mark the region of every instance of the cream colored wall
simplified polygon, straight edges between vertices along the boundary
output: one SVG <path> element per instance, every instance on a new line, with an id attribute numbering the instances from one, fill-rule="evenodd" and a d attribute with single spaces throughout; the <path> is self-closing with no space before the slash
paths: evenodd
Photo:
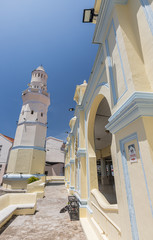
<path id="1" fill-rule="evenodd" d="M 128 206 L 126 191 L 125 180 L 125 176 L 123 170 L 119 141 L 132 134 L 136 132 L 138 137 L 139 145 L 135 139 L 125 145 L 126 156 L 128 156 L 128 151 L 127 147 L 131 144 L 135 144 L 138 162 L 131 164 L 128 157 L 127 160 L 127 164 L 129 177 L 131 185 L 132 192 L 132 196 L 135 210 L 137 225 L 140 239 L 152 239 L 153 235 L 153 231 L 151 226 L 153 222 L 152 218 L 151 205 L 149 204 L 153 204 L 153 193 L 152 189 L 153 175 L 153 165 L 151 156 L 150 152 L 151 148 L 150 144 L 148 144 L 146 134 L 146 128 L 149 133 L 150 126 L 152 122 L 152 118 L 144 117 L 145 118 L 140 118 L 132 123 L 128 126 L 116 134 L 117 152 L 118 165 L 120 174 L 118 177 L 120 182 L 120 184 L 122 191 L 122 195 L 117 196 L 122 199 L 120 199 L 120 209 L 121 219 L 124 219 L 124 222 L 121 222 L 122 224 L 123 239 L 129 239 L 130 237 L 129 233 L 131 232 L 130 227 L 130 222 Z M 149 195 L 147 194 L 149 189 Z M 145 229 L 147 225 L 147 230 Z"/>
<path id="2" fill-rule="evenodd" d="M 44 173 L 45 157 L 45 151 L 35 150 L 37 149 L 15 149 L 11 151 L 10 156 L 9 162 L 8 164 L 7 173 L 29 173 L 34 174 L 39 173 L 43 174 Z"/>
<path id="3" fill-rule="evenodd" d="M 44 126 L 36 125 L 34 126 L 30 124 L 25 124 L 27 125 L 20 125 L 17 127 L 15 139 L 14 144 L 14 146 L 20 146 L 18 145 L 27 146 L 31 146 L 44 147 L 44 143 L 46 138 L 46 128 Z"/>
<path id="4" fill-rule="evenodd" d="M 81 148 L 85 148 L 85 120 L 84 111 L 80 111 L 80 115 L 79 128 L 79 147 Z"/>
<path id="5" fill-rule="evenodd" d="M 152 77 L 153 71 L 152 67 L 153 49 L 152 43 L 153 37 L 148 24 L 144 11 L 143 7 L 140 5 L 140 1 L 134 1 L 130 0 L 128 5 L 132 14 L 133 24 L 134 27 L 135 25 L 135 33 L 137 37 L 137 42 L 140 42 L 141 46 L 142 55 L 146 71 L 148 79 L 152 88 L 153 88 Z"/>
<path id="6" fill-rule="evenodd" d="M 33 150 L 33 153 L 31 166 L 30 173 L 33 174 L 38 173 L 43 174 L 44 172 L 45 165 L 46 153 L 45 151 Z"/>
<path id="7" fill-rule="evenodd" d="M 15 215 L 19 215 L 34 214 L 34 213 L 36 209 L 36 194 L 34 193 L 13 193 L 9 194 L 6 194 L 0 197 L 0 210 L 2 210 L 8 207 L 9 206 L 13 206 L 14 204 L 14 209 L 12 213 L 6 217 L 4 217 L 3 221 L 0 222 L 0 228 L 15 214 Z M 27 204 L 33 204 L 33 207 L 23 207 L 25 206 L 22 206 Z M 22 204 L 21 210 L 20 208 L 20 204 Z"/>
<path id="8" fill-rule="evenodd" d="M 6 189 L 27 189 L 27 180 L 21 180 L 23 181 L 17 180 L 14 181 L 10 180 L 6 180 L 8 181 L 3 180 L 3 187 Z"/>
<path id="9" fill-rule="evenodd" d="M 128 78 L 128 82 L 132 80 L 134 87 L 135 91 L 152 91 L 152 83 L 149 78 L 146 71 L 147 70 L 146 66 L 147 66 L 145 61 L 144 56 L 146 53 L 146 51 L 143 52 L 143 45 L 149 42 L 151 43 L 149 39 L 146 42 L 146 37 L 149 34 L 145 35 L 145 39 L 146 43 L 143 42 L 141 38 L 140 32 L 142 31 L 144 36 L 144 28 L 146 27 L 148 32 L 148 28 L 149 27 L 145 26 L 146 22 L 143 15 L 142 10 L 140 7 L 140 1 L 127 1 L 130 2 L 126 5 L 120 5 L 116 6 L 116 8 L 118 19 L 120 26 L 118 32 L 121 31 L 122 36 L 124 41 L 124 45 L 126 50 L 126 54 L 128 59 L 128 64 L 130 68 L 131 74 L 131 76 L 129 80 Z M 138 16 L 140 11 L 141 13 L 141 18 Z M 151 52 L 153 50 L 151 46 L 150 45 L 151 49 Z"/>

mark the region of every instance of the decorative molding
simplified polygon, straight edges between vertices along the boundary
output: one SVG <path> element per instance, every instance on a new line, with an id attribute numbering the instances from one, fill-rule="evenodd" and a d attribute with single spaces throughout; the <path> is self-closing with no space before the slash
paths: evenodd
<path id="1" fill-rule="evenodd" d="M 74 194 L 79 201 L 80 204 L 83 205 L 87 205 L 87 199 L 81 199 L 79 195 L 75 192 Z"/>
<path id="2" fill-rule="evenodd" d="M 40 104 L 44 105 L 47 109 L 47 104 L 44 103 L 40 101 L 26 100 L 26 102 L 25 100 L 23 104 L 26 105 L 24 104 L 35 103 L 33 104 L 37 103 L 35 104 Z"/>
<path id="3" fill-rule="evenodd" d="M 86 148 L 79 148 L 77 152 L 77 157 L 85 157 L 86 155 Z"/>
<path id="4" fill-rule="evenodd" d="M 124 5 L 127 4 L 128 0 L 105 0 L 101 2 L 100 10 L 98 15 L 97 20 L 96 26 L 93 39 L 93 43 L 99 44 L 103 43 L 103 38 L 107 29 L 108 25 L 108 22 L 111 16 L 112 11 L 114 7 L 114 4 L 120 4 Z"/>
<path id="5" fill-rule="evenodd" d="M 70 159 L 70 164 L 74 164 L 75 163 L 75 159 Z"/>
<path id="6" fill-rule="evenodd" d="M 131 224 L 131 228 L 133 239 L 135 240 L 139 239 L 139 237 L 138 232 L 136 219 L 134 206 L 133 201 L 131 186 L 129 174 L 128 169 L 126 157 L 124 146 L 125 143 L 130 141 L 136 139 L 137 135 L 135 134 L 134 134 L 130 136 L 125 138 L 125 139 L 120 140 L 120 146 L 122 158 L 122 162 L 124 178 L 125 183 L 126 191 L 128 206 L 130 220 Z"/>
<path id="7" fill-rule="evenodd" d="M 70 167 L 70 163 L 69 163 L 65 165 L 65 168 Z"/>
<path id="8" fill-rule="evenodd" d="M 135 120 L 140 117 L 145 116 L 152 116 L 153 118 L 153 93 L 139 92 L 134 92 L 130 97 L 108 120 L 110 122 L 106 125 L 106 129 L 110 131 L 111 133 L 115 133 L 117 132 Z"/>
<path id="9" fill-rule="evenodd" d="M 151 7 L 149 2 L 147 1 L 149 0 L 139 0 L 143 8 L 145 16 L 149 26 L 150 30 L 153 36 L 153 12 L 152 7 Z"/>
<path id="10" fill-rule="evenodd" d="M 20 149 L 33 149 L 43 151 L 45 151 L 45 148 L 33 146 L 14 146 L 14 148 L 13 146 L 11 150 Z"/>
<path id="11" fill-rule="evenodd" d="M 98 44 L 103 43 L 103 37 L 105 33 L 108 26 L 108 22 L 110 18 L 114 5 L 113 1 L 111 0 L 105 0 L 103 1 L 102 2 L 100 8 L 99 14 L 98 14 L 96 26 L 93 39 L 93 43 L 97 43 Z"/>
<path id="12" fill-rule="evenodd" d="M 74 194 L 79 201 L 79 207 L 82 208 L 86 208 L 89 212 L 91 215 L 93 212 L 91 208 L 90 208 L 87 202 L 89 200 L 85 199 L 81 199 L 79 195 L 75 192 Z"/>
<path id="13" fill-rule="evenodd" d="M 35 124 L 33 125 L 37 124 L 35 125 L 41 125 L 45 127 L 47 127 L 47 124 L 41 123 L 43 122 L 31 121 L 24 121 L 20 123 L 18 123 L 18 126 L 25 124 Z"/>
<path id="14" fill-rule="evenodd" d="M 77 116 L 72 132 L 71 132 L 75 137 L 78 126 L 78 123 L 79 121 Z M 78 111 L 77 107 L 78 109 L 78 104 L 76 107 L 75 114 L 76 116 L 76 111 Z M 78 115 L 78 114 L 77 113 L 77 115 Z"/>
<path id="15" fill-rule="evenodd" d="M 128 0 L 114 0 L 115 5 L 116 4 L 120 4 L 124 5 L 127 4 Z"/>
<path id="16" fill-rule="evenodd" d="M 90 214 L 93 214 L 93 212 L 91 208 L 90 208 L 88 204 L 84 205 L 79 204 L 79 207 L 82 208 L 86 208 Z"/>
<path id="17" fill-rule="evenodd" d="M 92 70 L 88 83 L 82 102 L 83 109 L 85 109 L 86 105 L 88 101 L 89 95 L 93 95 L 94 89 L 96 88 L 97 84 L 98 81 L 99 83 L 100 77 L 98 80 L 98 75 L 102 66 L 103 63 L 104 65 L 104 55 L 103 46 L 100 46 L 98 50 L 98 52 L 96 56 L 96 57 Z M 102 71 L 102 75 L 103 73 L 104 68 Z"/>
<path id="18" fill-rule="evenodd" d="M 106 70 L 105 66 L 99 78 L 98 82 L 97 82 L 93 92 L 90 98 L 90 100 L 87 105 L 86 107 L 85 114 L 91 106 L 91 102 L 93 101 L 93 96 L 94 98 L 95 93 L 99 87 L 106 86 L 104 87 L 109 88 L 109 84 L 106 82 L 102 82 L 100 83 L 101 78 L 102 78 L 104 73 Z"/>
<path id="19" fill-rule="evenodd" d="M 3 178 L 4 179 L 6 180 L 4 181 L 9 180 L 18 180 L 16 181 L 21 180 L 25 180 L 33 176 L 40 178 L 41 177 L 46 175 L 42 174 L 21 174 L 23 173 L 19 174 L 8 173 L 4 175 Z"/>
<path id="20" fill-rule="evenodd" d="M 105 43 L 107 55 L 108 64 L 110 76 L 111 86 L 112 93 L 113 95 L 113 99 L 114 105 L 120 100 L 127 90 L 128 89 L 127 86 L 126 76 L 125 75 L 123 63 L 120 50 L 119 46 L 119 42 L 117 36 L 116 30 L 113 18 L 112 20 L 106 37 Z M 124 81 L 125 89 L 125 90 L 120 97 L 117 97 L 115 85 L 113 72 L 112 59 L 110 55 L 110 53 L 108 41 L 109 36 L 111 29 L 112 27 L 113 29 L 113 30 L 115 38 L 117 48 L 118 52 L 121 65 L 122 72 Z"/>

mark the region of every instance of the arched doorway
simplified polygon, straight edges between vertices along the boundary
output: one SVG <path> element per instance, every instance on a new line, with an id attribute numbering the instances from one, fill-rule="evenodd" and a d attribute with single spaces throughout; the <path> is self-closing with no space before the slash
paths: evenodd
<path id="1" fill-rule="evenodd" d="M 116 196 L 114 176 L 113 165 L 113 161 L 111 151 L 112 138 L 112 134 L 108 131 L 107 131 L 105 127 L 111 114 L 110 108 L 107 99 L 102 95 L 97 95 L 94 100 L 90 110 L 88 125 L 88 144 L 89 154 L 90 174 L 90 178 L 91 190 L 96 187 L 100 191 L 110 204 L 117 204 Z"/>
<path id="2" fill-rule="evenodd" d="M 108 120 L 111 115 L 110 109 L 107 101 L 105 97 L 104 97 L 100 103 L 97 110 L 95 118 L 94 131 L 94 136 L 95 148 L 97 164 L 97 168 L 98 186 L 99 190 L 105 197 L 110 204 L 114 204 L 117 203 L 116 200 L 115 186 L 114 175 L 113 164 L 112 159 L 111 152 L 112 134 L 108 131 L 106 130 L 105 126 L 107 125 L 108 121 Z"/>

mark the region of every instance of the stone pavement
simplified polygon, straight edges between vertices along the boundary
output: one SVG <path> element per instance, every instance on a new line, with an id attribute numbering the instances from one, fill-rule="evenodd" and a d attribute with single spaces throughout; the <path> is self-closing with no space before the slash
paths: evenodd
<path id="1" fill-rule="evenodd" d="M 86 240 L 86 237 L 83 231 L 79 221 L 70 221 L 69 214 L 67 213 L 59 213 L 62 208 L 67 205 L 67 191 L 64 185 L 58 184 L 48 184 L 45 189 L 45 198 L 37 200 L 37 210 L 35 215 L 17 216 L 13 217 L 0 231 L 0 240 Z"/>

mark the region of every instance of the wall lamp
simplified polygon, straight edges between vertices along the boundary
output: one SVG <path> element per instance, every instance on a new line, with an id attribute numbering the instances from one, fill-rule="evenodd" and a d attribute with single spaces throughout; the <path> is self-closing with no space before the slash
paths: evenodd
<path id="1" fill-rule="evenodd" d="M 94 8 L 91 9 L 84 9 L 83 14 L 83 23 L 89 23 L 93 22 L 93 20 L 94 16 L 98 16 L 99 15 L 94 13 Z"/>
<path id="2" fill-rule="evenodd" d="M 70 113 L 71 112 L 76 110 L 73 108 L 69 108 Z"/>

